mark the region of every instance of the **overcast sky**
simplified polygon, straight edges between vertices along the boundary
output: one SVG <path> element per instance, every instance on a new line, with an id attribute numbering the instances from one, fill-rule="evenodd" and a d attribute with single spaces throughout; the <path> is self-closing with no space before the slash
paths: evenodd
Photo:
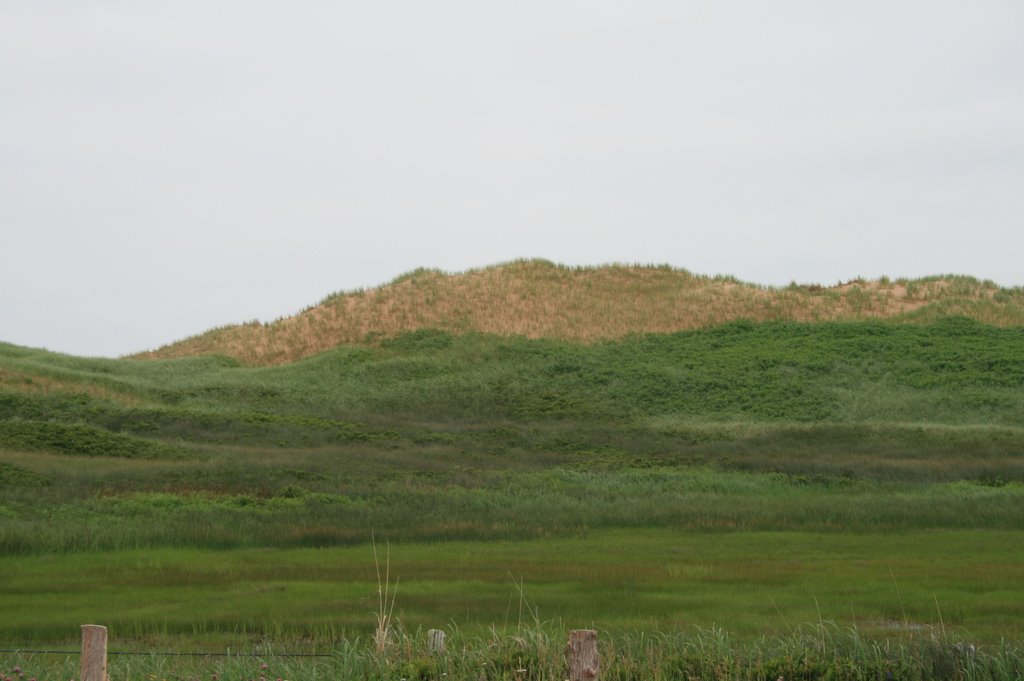
<path id="1" fill-rule="evenodd" d="M 335 2 L 0 0 L 0 340 L 77 354 L 112 356 L 159 346 L 214 326 L 291 314 L 335 291 L 378 285 L 419 266 L 459 271 L 521 257 L 541 257 L 569 264 L 660 263 L 767 284 L 956 272 L 1024 286 L 1024 3 L 1019 0 L 869 0 L 860 2 L 728 0 Z"/>

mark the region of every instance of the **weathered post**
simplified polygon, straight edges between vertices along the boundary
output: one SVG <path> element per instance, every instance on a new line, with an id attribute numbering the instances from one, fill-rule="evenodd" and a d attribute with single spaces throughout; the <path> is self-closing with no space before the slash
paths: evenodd
<path id="1" fill-rule="evenodd" d="M 569 670 L 568 681 L 598 681 L 600 666 L 597 645 L 597 632 L 593 630 L 571 630 L 568 645 L 569 659 Z"/>
<path id="2" fill-rule="evenodd" d="M 82 643 L 80 673 L 80 681 L 107 681 L 107 627 L 98 625 L 82 625 Z"/>
<path id="3" fill-rule="evenodd" d="M 427 638 L 428 652 L 436 654 L 444 654 L 446 649 L 446 635 L 444 631 L 439 629 L 429 629 L 427 632 Z"/>

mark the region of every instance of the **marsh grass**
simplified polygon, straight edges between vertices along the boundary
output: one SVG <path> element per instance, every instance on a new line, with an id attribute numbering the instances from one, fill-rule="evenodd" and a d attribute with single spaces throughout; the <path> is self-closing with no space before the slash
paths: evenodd
<path id="1" fill-rule="evenodd" d="M 1024 566 L 1017 560 L 1022 530 L 907 530 L 893 534 L 849 533 L 835 528 L 816 531 L 691 531 L 675 528 L 590 530 L 584 536 L 502 541 L 395 542 L 397 565 L 403 577 L 401 595 L 388 606 L 389 652 L 403 632 L 457 625 L 466 634 L 480 635 L 493 629 L 513 635 L 553 619 L 588 628 L 603 628 L 623 633 L 725 627 L 741 642 L 790 630 L 802 622 L 837 621 L 878 638 L 904 638 L 932 625 L 977 644 L 1022 640 Z M 376 650 L 381 595 L 369 543 L 345 547 L 296 549 L 143 549 L 0 557 L 0 597 L 5 605 L 0 640 L 8 644 L 73 640 L 83 621 L 102 621 L 124 640 L 176 639 L 193 650 L 212 643 L 304 641 L 321 647 L 341 637 L 361 637 Z"/>
<path id="2" fill-rule="evenodd" d="M 377 582 L 377 589 L 378 599 L 376 615 L 376 627 L 374 631 L 373 638 L 375 648 L 378 653 L 384 653 L 391 641 L 394 623 L 393 615 L 399 581 L 397 577 L 393 586 L 390 577 L 390 544 L 387 544 L 383 580 L 375 540 L 371 538 Z"/>

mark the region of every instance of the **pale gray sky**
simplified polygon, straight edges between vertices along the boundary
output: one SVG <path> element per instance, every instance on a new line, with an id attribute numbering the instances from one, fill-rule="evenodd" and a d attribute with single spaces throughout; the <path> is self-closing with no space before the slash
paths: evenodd
<path id="1" fill-rule="evenodd" d="M 542 257 L 565 263 L 654 262 L 769 284 L 954 272 L 1024 286 L 1024 4 L 1018 0 L 867 0 L 862 2 L 729 0 L 336 2 L 1 0 L 0 10 L 0 340 L 78 354 L 115 355 L 150 348 L 223 324 L 289 315 L 335 291 L 377 285 L 418 266 L 457 270 L 523 257 Z"/>

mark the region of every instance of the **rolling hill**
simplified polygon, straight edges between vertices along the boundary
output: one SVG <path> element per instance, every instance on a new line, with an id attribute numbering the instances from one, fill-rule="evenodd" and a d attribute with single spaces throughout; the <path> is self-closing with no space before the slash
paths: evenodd
<path id="1" fill-rule="evenodd" d="M 525 260 L 454 274 L 431 270 L 416 270 L 377 288 L 335 294 L 295 315 L 267 323 L 254 322 L 222 327 L 132 357 L 136 358 L 167 358 L 221 354 L 251 365 L 284 364 L 346 344 L 371 344 L 425 327 L 457 334 L 472 332 L 589 342 L 622 338 L 635 333 L 667 333 L 715 326 L 731 320 L 845 321 L 883 319 L 914 323 L 929 323 L 947 316 L 963 316 L 997 326 L 1024 326 L 1024 288 L 1005 289 L 993 283 L 962 276 L 941 276 L 912 280 L 857 280 L 829 287 L 795 284 L 779 289 L 741 282 L 728 276 L 703 276 L 665 266 L 615 265 L 575 268 L 538 260 Z"/>

